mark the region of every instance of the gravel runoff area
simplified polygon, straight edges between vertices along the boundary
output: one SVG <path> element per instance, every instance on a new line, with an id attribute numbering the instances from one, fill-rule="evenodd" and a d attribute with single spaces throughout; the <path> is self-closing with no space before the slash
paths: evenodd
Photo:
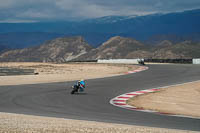
<path id="1" fill-rule="evenodd" d="M 20 63 L 16 62 L 11 62 L 5 63 L 7 62 L 3 63 L 0 63 L 0 67 L 10 68 L 27 69 L 34 69 L 36 74 L 37 73 L 39 74 L 37 75 L 30 75 L 10 76 L 0 76 L 0 86 L 5 85 L 10 85 L 31 84 L 46 83 L 59 82 L 63 82 L 84 79 L 101 78 L 106 77 L 115 76 L 123 74 L 128 71 L 137 69 L 140 66 L 133 65 L 113 64 L 107 64 L 87 63 L 73 63 L 63 64 L 43 63 L 36 63 L 30 62 L 28 63 L 24 62 Z"/>
<path id="2" fill-rule="evenodd" d="M 191 117 L 200 118 L 200 81 L 196 81 L 196 82 L 187 83 L 179 85 L 171 86 L 172 87 L 163 88 L 159 91 L 153 92 L 155 93 L 149 93 L 142 95 L 140 95 L 129 100 L 128 101 L 127 103 L 134 106 L 145 109 L 158 111 L 160 112 L 178 115 L 191 116 Z"/>
<path id="3" fill-rule="evenodd" d="M 139 126 L 135 126 L 119 124 L 106 123 L 98 122 L 75 120 L 59 118 L 43 117 L 26 115 L 14 114 L 4 113 L 0 113 L 0 133 L 36 133 L 40 132 L 41 133 L 197 133 L 197 132 L 181 130 L 166 129 L 158 128 L 145 127 Z"/>

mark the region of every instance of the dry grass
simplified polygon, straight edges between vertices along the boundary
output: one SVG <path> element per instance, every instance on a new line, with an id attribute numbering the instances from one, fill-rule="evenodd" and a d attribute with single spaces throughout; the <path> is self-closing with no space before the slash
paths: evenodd
<path id="1" fill-rule="evenodd" d="M 0 133 L 52 133 L 196 133 L 191 131 L 176 130 L 168 129 L 156 128 L 137 126 L 126 125 L 120 124 L 113 124 L 109 123 L 95 122 L 78 120 L 74 120 L 58 118 L 43 117 L 35 116 L 23 115 L 4 113 L 0 113 Z"/>

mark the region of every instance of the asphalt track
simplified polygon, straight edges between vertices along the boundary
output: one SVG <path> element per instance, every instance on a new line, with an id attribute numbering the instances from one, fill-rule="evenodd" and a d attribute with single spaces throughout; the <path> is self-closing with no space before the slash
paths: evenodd
<path id="1" fill-rule="evenodd" d="M 123 93 L 152 88 L 187 82 L 196 80 L 200 80 L 200 65 L 148 65 L 149 69 L 145 71 L 137 73 L 126 75 L 121 76 L 97 79 L 87 80 L 87 87 L 85 93 L 81 94 L 73 95 L 70 94 L 71 88 L 74 82 L 56 83 L 29 85 L 7 86 L 0 86 L 0 112 L 4 112 L 26 114 L 66 118 L 86 120 L 106 122 L 110 122 L 134 125 L 138 125 L 145 126 L 166 128 L 187 130 L 200 131 L 200 119 L 186 118 L 162 115 L 155 114 L 128 110 L 114 106 L 109 103 L 110 99 Z"/>

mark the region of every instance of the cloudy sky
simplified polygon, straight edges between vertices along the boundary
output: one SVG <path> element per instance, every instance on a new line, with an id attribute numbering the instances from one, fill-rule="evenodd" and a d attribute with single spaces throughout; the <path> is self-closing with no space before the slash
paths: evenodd
<path id="1" fill-rule="evenodd" d="M 0 22 L 26 22 L 49 21 L 57 21 L 62 20 L 62 21 L 74 19 L 80 19 L 93 18 L 112 15 L 143 15 L 155 13 L 163 13 L 180 11 L 194 9 L 200 9 L 200 0 L 0 0 Z"/>

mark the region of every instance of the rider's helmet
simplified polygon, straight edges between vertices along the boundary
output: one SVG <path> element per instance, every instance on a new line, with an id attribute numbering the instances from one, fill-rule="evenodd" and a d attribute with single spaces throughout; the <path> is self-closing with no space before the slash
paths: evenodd
<path id="1" fill-rule="evenodd" d="M 85 83 L 84 79 L 82 79 L 79 81 L 80 87 L 85 88 Z"/>

